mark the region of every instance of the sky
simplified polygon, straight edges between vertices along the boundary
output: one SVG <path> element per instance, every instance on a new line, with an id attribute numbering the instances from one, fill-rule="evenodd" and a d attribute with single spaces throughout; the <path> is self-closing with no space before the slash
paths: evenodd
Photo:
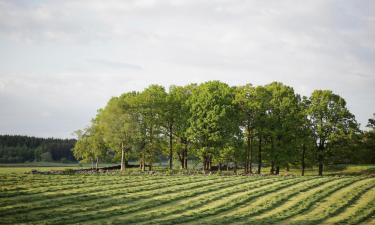
<path id="1" fill-rule="evenodd" d="M 375 111 L 375 0 L 309 0 L 305 1 L 277 0 L 130 0 L 70 0 L 64 1 L 32 0 L 0 0 L 0 134 L 17 134 L 47 137 L 72 138 L 73 131 L 88 126 L 98 109 L 103 107 L 110 98 L 131 90 L 141 90 L 151 84 L 159 84 L 167 87 L 172 84 L 181 85 L 218 79 L 231 85 L 242 85 L 248 83 L 263 85 L 277 80 L 294 88 L 298 94 L 309 96 L 314 89 L 329 89 L 346 99 L 348 107 L 363 127 Z"/>

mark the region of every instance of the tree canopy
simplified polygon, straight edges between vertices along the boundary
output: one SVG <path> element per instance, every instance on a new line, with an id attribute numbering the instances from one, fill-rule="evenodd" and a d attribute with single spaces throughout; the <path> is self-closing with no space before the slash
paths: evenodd
<path id="1" fill-rule="evenodd" d="M 244 168 L 245 173 L 261 172 L 262 167 L 269 165 L 271 174 L 279 174 L 280 167 L 301 166 L 303 176 L 305 167 L 317 164 L 319 168 L 319 174 L 323 175 L 323 164 L 346 162 L 348 157 L 354 162 L 366 161 L 363 157 L 368 154 L 375 136 L 368 132 L 361 132 L 353 114 L 349 111 L 343 98 L 329 90 L 316 90 L 309 96 L 301 96 L 291 87 L 279 82 L 275 82 L 262 86 L 245 85 L 232 87 L 220 81 L 209 81 L 201 84 L 191 84 L 184 86 L 173 85 L 167 90 L 159 85 L 151 85 L 140 92 L 127 92 L 118 97 L 113 97 L 104 108 L 99 110 L 90 127 L 80 134 L 74 151 L 77 158 L 89 160 L 96 160 L 110 156 L 120 160 L 123 171 L 130 157 L 140 163 L 140 169 L 145 170 L 146 164 L 151 171 L 153 163 L 161 159 L 168 159 L 170 169 L 174 168 L 173 159 L 178 159 L 182 169 L 187 169 L 187 158 L 201 160 L 203 170 L 226 167 Z M 374 128 L 374 119 L 369 119 L 369 127 Z M 341 143 L 346 143 L 344 149 Z"/>

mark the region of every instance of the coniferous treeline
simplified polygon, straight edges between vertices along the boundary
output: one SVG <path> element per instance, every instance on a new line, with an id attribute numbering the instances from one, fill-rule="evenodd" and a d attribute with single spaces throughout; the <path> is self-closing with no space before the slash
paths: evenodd
<path id="1" fill-rule="evenodd" d="M 261 86 L 246 85 L 232 87 L 220 81 L 210 81 L 198 85 L 192 84 L 185 86 L 171 86 L 167 92 L 163 86 L 152 85 L 141 92 L 129 92 L 117 97 L 113 97 L 104 108 L 100 110 L 88 128 L 77 132 L 78 140 L 73 151 L 76 158 L 92 162 L 110 158 L 114 156 L 121 160 L 121 169 L 125 170 L 127 159 L 134 158 L 140 162 L 140 168 L 144 171 L 147 165 L 150 169 L 160 154 L 169 157 L 169 167 L 173 168 L 174 159 L 178 160 L 181 168 L 187 169 L 187 158 L 193 156 L 202 160 L 203 170 L 221 169 L 230 165 L 235 169 L 244 167 L 245 173 L 261 173 L 262 165 L 269 165 L 271 174 L 278 174 L 281 168 L 288 168 L 292 166 L 300 166 L 303 174 L 305 167 L 315 165 L 319 168 L 319 175 L 323 174 L 324 165 L 338 163 L 374 163 L 374 131 L 362 132 L 353 114 L 349 112 L 344 99 L 328 90 L 316 90 L 308 97 L 297 95 L 292 87 L 276 82 Z"/>
<path id="2" fill-rule="evenodd" d="M 61 162 L 76 161 L 71 151 L 76 141 L 75 139 L 67 139 L 45 138 L 32 137 L 28 136 L 14 135 L 0 135 L 0 163 L 17 163 L 37 161 L 56 161 Z"/>

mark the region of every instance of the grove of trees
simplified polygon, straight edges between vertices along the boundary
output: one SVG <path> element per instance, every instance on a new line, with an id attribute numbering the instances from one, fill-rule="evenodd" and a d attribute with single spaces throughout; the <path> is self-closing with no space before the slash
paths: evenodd
<path id="1" fill-rule="evenodd" d="M 292 87 L 276 82 L 261 86 L 255 86 L 248 84 L 241 86 L 231 86 L 219 81 L 210 81 L 200 84 L 191 84 L 184 86 L 171 86 L 168 91 L 161 85 L 152 85 L 140 92 L 129 92 L 112 98 L 104 108 L 99 110 L 89 127 L 77 132 L 78 140 L 73 150 L 74 156 L 78 159 L 93 162 L 110 160 L 121 161 L 121 170 L 125 170 L 130 158 L 138 161 L 141 170 L 152 169 L 152 165 L 161 157 L 168 158 L 168 167 L 172 170 L 176 159 L 182 169 L 187 169 L 188 158 L 201 159 L 203 171 L 216 169 L 232 168 L 236 170 L 243 167 L 245 173 L 261 173 L 264 166 L 270 166 L 270 174 L 279 174 L 281 168 L 300 167 L 303 176 L 306 166 L 319 166 L 319 175 L 323 175 L 324 165 L 342 163 L 375 163 L 374 132 L 375 124 L 373 119 L 369 120 L 369 131 L 361 131 L 354 115 L 349 111 L 343 98 L 329 90 L 316 90 L 308 97 L 297 94 Z"/>
<path id="2" fill-rule="evenodd" d="M 0 135 L 0 163 L 22 163 L 26 162 L 39 161 L 76 162 L 71 150 L 74 146 L 76 141 L 75 139 L 66 139 L 44 138 L 33 137 L 17 135 Z"/>

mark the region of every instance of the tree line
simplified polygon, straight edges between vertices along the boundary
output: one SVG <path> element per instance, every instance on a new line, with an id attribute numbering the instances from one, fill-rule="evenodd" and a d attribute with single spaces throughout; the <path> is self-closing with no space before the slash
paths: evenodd
<path id="1" fill-rule="evenodd" d="M 108 159 L 121 160 L 121 171 L 125 169 L 130 158 L 138 160 L 141 171 L 148 167 L 150 171 L 158 156 L 163 155 L 169 159 L 169 169 L 173 168 L 174 160 L 178 160 L 181 169 L 187 169 L 187 159 L 193 157 L 200 159 L 204 170 L 221 169 L 225 167 L 244 168 L 245 173 L 261 173 L 263 165 L 270 165 L 270 174 L 279 174 L 280 168 L 288 168 L 292 166 L 299 166 L 303 176 L 306 166 L 318 165 L 319 175 L 323 175 L 324 165 L 339 163 L 374 163 L 374 119 L 369 120 L 370 131 L 361 131 L 354 115 L 349 111 L 343 98 L 329 90 L 316 90 L 308 97 L 297 94 L 292 87 L 276 81 L 261 87 L 248 84 L 241 86 L 231 86 L 219 81 L 209 81 L 201 84 L 191 84 L 184 86 L 172 86 L 167 90 L 161 85 L 151 85 L 140 92 L 132 91 L 110 99 L 106 106 L 99 110 L 89 127 L 76 132 L 78 140 L 73 150 L 75 158 L 93 162 Z"/>
<path id="2" fill-rule="evenodd" d="M 33 137 L 17 135 L 0 135 L 0 163 L 20 163 L 38 161 L 77 162 L 72 153 L 72 150 L 76 141 L 75 139 L 67 139 L 45 138 Z"/>

